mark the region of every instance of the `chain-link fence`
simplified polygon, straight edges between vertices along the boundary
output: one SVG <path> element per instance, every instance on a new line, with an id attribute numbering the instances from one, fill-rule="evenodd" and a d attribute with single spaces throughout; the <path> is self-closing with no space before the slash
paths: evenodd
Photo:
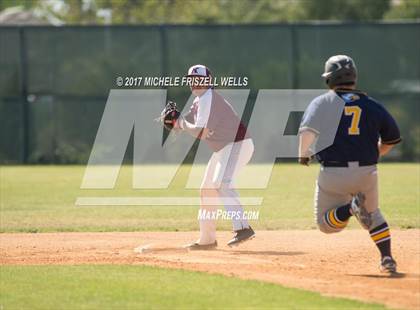
<path id="1" fill-rule="evenodd" d="M 250 102 L 251 106 L 259 89 L 304 89 L 323 88 L 324 84 L 320 77 L 326 59 L 333 54 L 347 54 L 355 58 L 359 71 L 359 87 L 385 104 L 400 124 L 405 141 L 394 158 L 398 160 L 418 160 L 420 155 L 420 124 L 419 120 L 420 82 L 420 23 L 370 23 L 366 24 L 329 24 L 185 26 L 132 26 L 0 27 L 0 163 L 85 163 L 89 155 L 110 88 L 116 88 L 115 79 L 119 76 L 182 76 L 190 65 L 198 63 L 207 64 L 217 76 L 248 76 L 251 90 Z M 168 88 L 170 98 L 184 102 L 189 94 L 188 88 Z"/>

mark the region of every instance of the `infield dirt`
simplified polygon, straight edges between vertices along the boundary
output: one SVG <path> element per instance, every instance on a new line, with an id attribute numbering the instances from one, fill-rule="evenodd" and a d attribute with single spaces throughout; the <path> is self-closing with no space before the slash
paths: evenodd
<path id="1" fill-rule="evenodd" d="M 60 265 L 85 264 L 141 264 L 222 274 L 247 279 L 253 279 L 281 284 L 285 286 L 305 289 L 319 292 L 324 295 L 345 297 L 365 301 L 375 302 L 398 308 L 420 309 L 420 229 L 392 230 L 394 256 L 399 264 L 399 274 L 393 278 L 379 272 L 379 253 L 365 231 L 359 230 L 348 230 L 338 234 L 325 235 L 313 230 L 257 231 L 257 238 L 232 249 L 226 246 L 226 242 L 233 236 L 230 232 L 218 232 L 219 247 L 215 250 L 207 251 L 187 251 L 181 247 L 185 244 L 197 238 L 198 232 L 146 232 L 124 233 L 119 232 L 103 233 L 48 233 L 34 234 L 8 233 L 0 234 L 0 265 L 31 265 L 54 264 Z M 134 250 L 143 248 L 142 254 Z"/>

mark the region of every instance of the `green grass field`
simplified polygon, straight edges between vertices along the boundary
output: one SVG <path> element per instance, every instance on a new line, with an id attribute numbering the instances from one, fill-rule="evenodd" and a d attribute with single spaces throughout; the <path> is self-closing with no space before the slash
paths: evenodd
<path id="1" fill-rule="evenodd" d="M 323 296 L 319 294 L 256 281 L 247 281 L 223 276 L 177 270 L 172 270 L 142 266 L 0 266 L 0 309 L 165 309 L 169 308 L 196 309 L 233 309 L 287 308 L 292 309 L 377 309 L 383 306 Z M 123 167 L 115 190 L 79 190 L 85 167 L 79 166 L 6 166 L 0 168 L 0 193 L 1 201 L 0 232 L 104 231 L 159 231 L 196 230 L 198 225 L 196 219 L 197 207 L 154 206 L 118 207 L 75 207 L 75 198 L 81 196 L 190 196 L 199 195 L 196 190 L 183 190 L 188 166 L 179 172 L 174 183 L 168 190 L 131 190 L 131 167 Z M 269 187 L 265 190 L 240 190 L 243 196 L 264 196 L 264 204 L 260 207 L 260 219 L 252 224 L 257 229 L 313 229 L 313 192 L 318 166 L 307 168 L 292 164 L 280 164 L 275 166 Z M 391 225 L 403 228 L 419 227 L 419 204 L 420 172 L 418 164 L 383 164 L 379 166 L 381 207 Z M 219 222 L 219 229 L 231 230 L 229 222 Z"/>
<path id="2" fill-rule="evenodd" d="M 339 298 L 324 297 L 319 294 L 256 281 L 249 281 L 215 275 L 179 270 L 172 270 L 143 266 L 3 266 L 1 270 L 0 293 L 0 302 L 4 309 L 154 309 L 224 309 L 228 308 L 243 309 L 281 308 L 296 309 L 320 308 L 325 309 L 385 309 L 379 305 L 363 303 Z"/>
<path id="3" fill-rule="evenodd" d="M 0 192 L 1 196 L 1 232 L 94 231 L 159 231 L 196 230 L 198 225 L 196 219 L 198 207 L 194 206 L 137 206 L 75 207 L 76 196 L 198 196 L 197 190 L 184 190 L 188 167 L 181 170 L 169 190 L 133 190 L 131 184 L 131 166 L 123 166 L 115 190 L 79 190 L 85 166 L 7 166 L 1 168 Z M 254 210 L 260 209 L 260 219 L 252 224 L 258 229 L 306 229 L 315 228 L 313 220 L 313 195 L 315 181 L 318 169 L 317 165 L 308 168 L 293 164 L 277 164 L 275 168 L 268 188 L 264 190 L 240 190 L 242 196 L 264 196 L 263 206 L 248 208 Z M 419 191 L 420 187 L 420 169 L 418 164 L 380 164 L 379 168 L 380 184 L 380 205 L 391 226 L 405 228 L 419 227 L 420 221 Z M 224 221 L 218 223 L 219 229 L 231 230 L 230 222 Z M 154 169 L 164 169 L 164 167 L 154 167 Z"/>

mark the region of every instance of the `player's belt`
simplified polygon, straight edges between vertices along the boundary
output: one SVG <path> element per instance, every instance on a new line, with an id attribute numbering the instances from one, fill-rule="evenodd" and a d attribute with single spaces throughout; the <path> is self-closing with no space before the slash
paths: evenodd
<path id="1" fill-rule="evenodd" d="M 355 161 L 348 162 L 330 161 L 321 161 L 321 165 L 325 167 L 340 167 L 363 166 L 367 166 L 376 165 L 377 163 L 378 162 L 373 162 Z"/>

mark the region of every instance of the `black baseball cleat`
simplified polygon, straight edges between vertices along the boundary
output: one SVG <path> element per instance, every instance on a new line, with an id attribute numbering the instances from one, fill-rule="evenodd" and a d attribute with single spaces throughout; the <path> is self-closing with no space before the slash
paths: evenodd
<path id="1" fill-rule="evenodd" d="M 217 241 L 213 242 L 215 243 L 207 244 L 200 244 L 197 242 L 192 243 L 185 246 L 183 247 L 189 250 L 211 250 L 216 248 L 217 246 Z"/>
<path id="2" fill-rule="evenodd" d="M 363 228 L 368 229 L 369 229 L 372 223 L 371 217 L 369 213 L 366 209 L 365 206 L 365 201 L 366 199 L 364 194 L 360 192 L 353 197 L 351 204 L 351 208 L 350 210 L 352 215 L 355 216 Z"/>
<path id="3" fill-rule="evenodd" d="M 392 257 L 388 256 L 385 256 L 381 258 L 380 271 L 384 273 L 388 273 L 393 274 L 397 272 L 397 265 L 395 261 Z"/>
<path id="4" fill-rule="evenodd" d="M 233 238 L 226 244 L 231 247 L 238 245 L 243 242 L 251 239 L 255 237 L 255 233 L 251 227 L 247 228 L 235 231 L 235 234 Z"/>

